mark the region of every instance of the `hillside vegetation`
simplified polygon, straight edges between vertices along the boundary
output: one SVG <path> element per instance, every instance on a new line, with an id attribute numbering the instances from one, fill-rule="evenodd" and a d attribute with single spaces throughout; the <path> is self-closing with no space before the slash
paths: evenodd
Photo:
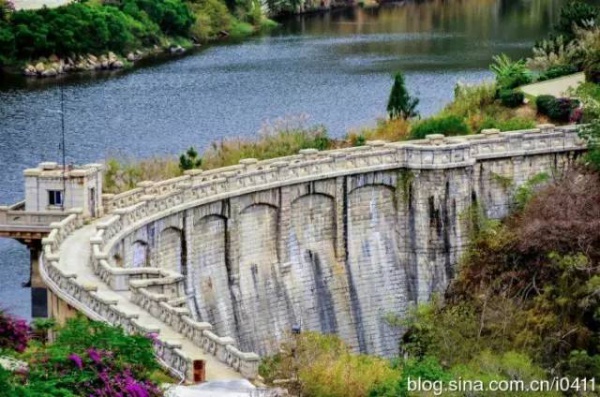
<path id="1" fill-rule="evenodd" d="M 9 65 L 51 56 L 62 58 L 91 53 L 96 55 L 111 52 L 123 55 L 132 51 L 156 46 L 165 47 L 172 44 L 188 45 L 192 42 L 203 42 L 222 36 L 241 36 L 250 34 L 260 29 L 275 24 L 264 16 L 258 2 L 252 1 L 227 2 L 220 0 L 124 0 L 105 2 L 98 0 L 84 0 L 57 8 L 13 11 L 7 0 L 0 0 L 0 65 Z"/>

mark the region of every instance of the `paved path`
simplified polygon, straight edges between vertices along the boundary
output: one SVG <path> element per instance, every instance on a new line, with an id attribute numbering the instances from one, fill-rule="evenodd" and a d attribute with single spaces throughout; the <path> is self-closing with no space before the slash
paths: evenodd
<path id="1" fill-rule="evenodd" d="M 569 88 L 576 88 L 577 86 L 585 81 L 584 73 L 577 73 L 575 74 L 558 78 L 537 83 L 527 85 L 520 87 L 524 93 L 535 97 L 542 95 L 552 95 L 556 97 L 560 97 L 567 96 L 567 92 Z"/>
<path id="2" fill-rule="evenodd" d="M 24 9 L 37 9 L 42 8 L 45 4 L 49 8 L 57 7 L 69 3 L 73 0 L 13 0 L 14 5 L 17 10 Z"/>
<path id="3" fill-rule="evenodd" d="M 182 349 L 194 359 L 201 359 L 206 361 L 206 380 L 243 379 L 242 375 L 220 361 L 215 356 L 205 354 L 201 348 L 195 345 L 188 339 L 160 320 L 155 318 L 148 312 L 130 301 L 130 291 L 114 291 L 95 274 L 89 262 L 91 247 L 89 242 L 91 237 L 95 234 L 95 225 L 88 225 L 76 231 L 61 244 L 59 265 L 63 270 L 76 273 L 78 279 L 98 286 L 98 293 L 110 299 L 116 299 L 120 308 L 127 312 L 137 313 L 139 321 L 151 327 L 159 328 L 161 339 L 176 341 L 182 344 Z"/>

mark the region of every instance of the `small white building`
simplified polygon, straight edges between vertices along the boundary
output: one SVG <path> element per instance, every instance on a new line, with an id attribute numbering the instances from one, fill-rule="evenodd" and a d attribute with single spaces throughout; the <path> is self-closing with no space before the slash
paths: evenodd
<path id="1" fill-rule="evenodd" d="M 25 212 L 61 212 L 73 208 L 81 208 L 85 217 L 97 217 L 102 215 L 102 164 L 89 164 L 81 166 L 73 166 L 67 165 L 66 169 L 54 162 L 44 162 L 39 164 L 37 168 L 28 169 L 24 170 L 25 184 Z"/>

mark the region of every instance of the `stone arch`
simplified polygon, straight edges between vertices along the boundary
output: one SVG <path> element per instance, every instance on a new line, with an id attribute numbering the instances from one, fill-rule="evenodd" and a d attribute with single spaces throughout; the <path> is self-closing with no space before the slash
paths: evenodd
<path id="1" fill-rule="evenodd" d="M 200 320 L 211 323 L 216 333 L 220 335 L 235 335 L 235 322 L 229 287 L 229 275 L 227 246 L 228 238 L 228 219 L 224 216 L 217 214 L 211 214 L 202 217 L 194 222 L 192 235 L 194 247 L 191 262 L 191 275 L 198 313 Z"/>
<path id="2" fill-rule="evenodd" d="M 362 184 L 358 186 L 354 186 L 348 190 L 348 195 L 349 195 L 360 189 L 366 189 L 374 187 L 374 188 L 378 188 L 380 187 L 389 189 L 393 191 L 395 191 L 395 187 L 396 188 L 393 184 L 389 183 L 379 182 L 375 182 L 377 183 L 368 183 Z"/>
<path id="3" fill-rule="evenodd" d="M 318 331 L 324 333 L 335 333 L 340 332 L 347 339 L 353 339 L 344 325 L 350 323 L 350 312 L 345 310 L 339 299 L 337 291 L 342 290 L 346 287 L 343 277 L 335 277 L 336 269 L 341 269 L 337 264 L 335 249 L 336 228 L 335 215 L 336 208 L 334 198 L 328 194 L 317 193 L 303 195 L 292 201 L 288 245 L 290 256 L 290 287 L 292 306 L 296 323 L 301 324 L 304 329 Z"/>
<path id="4" fill-rule="evenodd" d="M 237 254 L 239 265 L 239 272 L 233 293 L 235 297 L 235 308 L 240 326 L 239 331 L 240 347 L 244 350 L 254 351 L 260 354 L 264 354 L 273 350 L 284 335 L 289 332 L 291 312 L 286 286 L 280 274 L 277 251 L 279 236 L 278 223 L 279 219 L 278 208 L 270 204 L 256 203 L 243 209 L 240 213 L 235 232 L 239 243 L 239 250 Z"/>
<path id="5" fill-rule="evenodd" d="M 397 230 L 397 214 L 395 206 L 395 190 L 387 185 L 377 184 L 365 186 L 355 189 L 347 197 L 347 249 L 348 259 L 347 268 L 350 298 L 360 352 L 389 356 L 396 355 L 400 331 L 389 326 L 385 320 L 385 315 L 392 313 L 403 317 L 407 305 L 406 278 L 405 264 L 401 263 L 401 259 Z"/>
<path id="6" fill-rule="evenodd" d="M 149 266 L 150 260 L 150 248 L 147 242 L 143 240 L 136 240 L 132 245 L 132 251 L 131 264 L 130 266 L 134 268 L 145 267 Z"/>
<path id="7" fill-rule="evenodd" d="M 175 227 L 167 227 L 160 232 L 159 239 L 159 258 L 158 267 L 168 270 L 180 273 L 185 274 L 185 238 L 182 230 Z"/>

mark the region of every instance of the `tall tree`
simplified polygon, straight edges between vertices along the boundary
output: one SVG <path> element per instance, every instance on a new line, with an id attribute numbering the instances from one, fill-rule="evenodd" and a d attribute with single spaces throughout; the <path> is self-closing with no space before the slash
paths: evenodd
<path id="1" fill-rule="evenodd" d="M 418 115 L 416 108 L 419 102 L 419 99 L 411 97 L 406 89 L 403 75 L 401 72 L 397 72 L 394 76 L 394 81 L 388 102 L 387 109 L 388 114 L 391 119 L 403 118 L 405 120 Z"/>

